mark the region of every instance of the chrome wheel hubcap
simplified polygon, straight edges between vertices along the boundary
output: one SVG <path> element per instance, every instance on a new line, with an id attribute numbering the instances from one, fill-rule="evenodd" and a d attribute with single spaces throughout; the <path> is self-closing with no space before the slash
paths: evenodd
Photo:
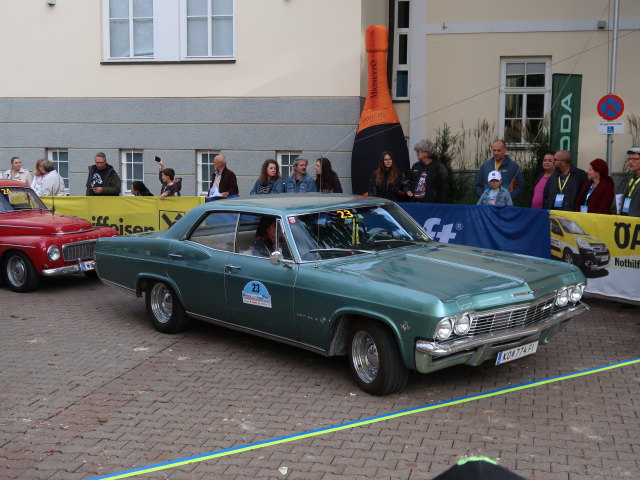
<path id="1" fill-rule="evenodd" d="M 157 283 L 152 288 L 150 295 L 150 305 L 156 320 L 161 323 L 166 323 L 171 319 L 172 311 L 172 297 L 169 288 L 165 285 L 161 283 Z"/>
<path id="2" fill-rule="evenodd" d="M 372 383 L 377 377 L 379 362 L 377 347 L 371 336 L 367 332 L 359 331 L 353 336 L 352 347 L 352 361 L 358 376 L 364 383 Z"/>
<path id="3" fill-rule="evenodd" d="M 24 284 L 26 280 L 27 273 L 27 269 L 25 263 L 19 256 L 15 256 L 8 260 L 7 269 L 7 275 L 9 280 L 12 284 L 16 286 L 20 286 Z"/>

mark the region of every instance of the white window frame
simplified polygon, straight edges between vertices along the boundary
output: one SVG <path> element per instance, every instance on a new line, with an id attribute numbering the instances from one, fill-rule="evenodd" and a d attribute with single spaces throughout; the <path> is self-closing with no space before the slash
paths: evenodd
<path id="1" fill-rule="evenodd" d="M 289 176 L 293 174 L 293 162 L 297 157 L 302 156 L 302 151 L 288 151 L 276 151 L 276 160 L 279 166 L 281 176 L 283 180 L 286 180 Z M 284 171 L 283 157 L 287 156 L 288 162 L 286 165 L 287 169 L 287 172 Z"/>
<path id="2" fill-rule="evenodd" d="M 551 100 L 552 72 L 551 57 L 502 57 L 500 64 L 500 88 L 499 111 L 499 123 L 498 132 L 499 138 L 504 138 L 505 132 L 505 117 L 506 95 L 513 94 L 524 94 L 522 119 L 524 123 L 526 119 L 526 95 L 531 94 L 544 94 L 544 105 L 543 118 L 549 116 L 551 109 Z M 506 77 L 507 65 L 513 63 L 545 63 L 545 85 L 542 87 L 506 87 Z M 522 137 L 520 142 L 510 142 L 508 146 L 525 146 L 529 144 Z"/>
<path id="3" fill-rule="evenodd" d="M 214 16 L 211 11 L 212 9 L 212 0 L 207 0 L 208 10 L 207 20 L 208 28 L 208 35 L 207 42 L 208 54 L 205 56 L 188 56 L 188 46 L 187 5 L 187 0 L 181 0 L 180 4 L 181 8 L 180 15 L 180 26 L 181 36 L 180 40 L 181 52 L 181 59 L 190 61 L 195 60 L 202 60 L 217 59 L 226 60 L 235 58 L 235 51 L 236 43 L 235 39 L 236 27 L 236 0 L 232 0 L 232 36 L 231 40 L 232 44 L 232 52 L 228 55 L 213 55 L 212 50 L 212 36 L 213 32 L 212 25 L 212 19 Z M 225 18 L 229 15 L 223 15 Z"/>
<path id="4" fill-rule="evenodd" d="M 410 96 L 410 85 L 409 81 L 410 71 L 409 65 L 410 53 L 410 42 L 411 40 L 409 28 L 398 28 L 398 5 L 399 1 L 409 1 L 409 10 L 411 13 L 410 0 L 394 0 L 394 23 L 393 27 L 392 78 L 392 82 L 391 91 L 393 100 L 409 100 Z M 398 71 L 407 71 L 407 96 L 400 96 L 396 95 L 397 89 L 397 85 Z M 400 35 L 405 35 L 407 40 L 407 53 L 406 64 L 400 64 L 399 59 Z"/>
<path id="5" fill-rule="evenodd" d="M 196 153 L 196 165 L 197 187 L 197 196 L 205 196 L 208 194 L 209 186 L 205 189 L 201 188 L 206 181 L 210 185 L 211 175 L 205 179 L 203 175 L 202 168 L 205 165 L 211 165 L 210 172 L 211 174 L 213 171 L 213 158 L 221 152 L 217 150 L 198 150 Z M 203 160 L 207 158 L 208 161 Z"/>
<path id="6" fill-rule="evenodd" d="M 47 158 L 53 162 L 56 170 L 60 175 L 64 181 L 65 186 L 64 191 L 67 196 L 70 190 L 70 178 L 68 174 L 69 170 L 68 149 L 58 148 L 47 148 Z M 67 164 L 67 176 L 63 176 L 60 172 L 59 166 L 60 162 L 59 157 L 60 153 L 67 153 L 67 159 L 65 163 Z"/>
<path id="7" fill-rule="evenodd" d="M 102 0 L 103 50 L 103 63 L 132 63 L 177 62 L 227 62 L 235 60 L 236 52 L 236 34 L 237 30 L 236 13 L 236 0 L 232 0 L 233 4 L 232 10 L 233 14 L 232 29 L 232 54 L 224 56 L 187 57 L 186 6 L 186 0 L 154 0 L 153 7 L 153 21 L 154 53 L 153 57 L 110 57 L 109 0 Z"/>
<path id="8" fill-rule="evenodd" d="M 155 59 L 156 44 L 155 40 L 156 36 L 156 7 L 159 2 L 152 0 L 153 8 L 153 17 L 133 17 L 133 0 L 129 0 L 129 11 L 130 15 L 127 19 L 129 22 L 129 55 L 125 57 L 112 57 L 110 49 L 111 45 L 110 38 L 110 25 L 109 6 L 110 0 L 103 0 L 103 19 L 104 41 L 104 59 L 114 61 L 149 61 Z M 150 55 L 144 55 L 136 56 L 134 53 L 135 49 L 133 28 L 134 20 L 140 18 L 151 19 L 153 28 L 153 53 Z"/>
<path id="9" fill-rule="evenodd" d="M 127 183 L 139 180 L 144 182 L 144 154 L 142 149 L 120 149 L 120 165 L 121 187 L 122 194 L 126 196 L 130 195 L 130 187 Z M 129 163 L 134 164 L 140 164 L 142 167 L 142 173 L 140 178 L 131 176 L 131 179 L 127 174 L 127 167 Z M 140 154 L 141 158 L 140 162 L 127 162 L 127 154 Z"/>

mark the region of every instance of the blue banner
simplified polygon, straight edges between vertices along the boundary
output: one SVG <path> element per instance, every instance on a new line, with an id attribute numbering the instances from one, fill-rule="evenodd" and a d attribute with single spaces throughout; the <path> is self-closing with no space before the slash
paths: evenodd
<path id="1" fill-rule="evenodd" d="M 417 221 L 436 240 L 441 242 L 480 247 L 550 259 L 550 243 L 549 214 L 548 210 L 506 206 L 491 206 L 409 203 L 398 204 Z"/>

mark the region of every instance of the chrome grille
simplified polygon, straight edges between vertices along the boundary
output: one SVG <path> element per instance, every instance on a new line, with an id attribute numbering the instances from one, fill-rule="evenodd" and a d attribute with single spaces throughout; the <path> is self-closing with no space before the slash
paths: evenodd
<path id="1" fill-rule="evenodd" d="M 93 259 L 96 243 L 94 239 L 93 241 L 87 241 L 74 243 L 64 244 L 62 250 L 63 258 L 65 262 L 75 261 L 79 259 L 83 260 L 86 259 Z"/>
<path id="2" fill-rule="evenodd" d="M 554 304 L 555 297 L 551 297 L 534 304 L 526 305 L 520 308 L 506 309 L 497 310 L 486 312 L 479 312 L 472 322 L 471 328 L 469 332 L 466 336 L 480 335 L 501 332 L 508 330 L 521 328 L 539 323 L 551 317 L 558 309 Z"/>

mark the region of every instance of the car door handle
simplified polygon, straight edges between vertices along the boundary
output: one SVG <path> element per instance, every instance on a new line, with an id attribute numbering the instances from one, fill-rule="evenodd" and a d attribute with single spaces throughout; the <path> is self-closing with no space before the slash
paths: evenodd
<path id="1" fill-rule="evenodd" d="M 174 259 L 181 259 L 183 255 L 175 254 L 170 253 L 169 255 L 168 253 L 169 258 Z"/>
<path id="2" fill-rule="evenodd" d="M 237 270 L 242 269 L 240 268 L 242 267 L 233 265 L 227 264 L 225 266 L 225 270 L 228 271 Z"/>

